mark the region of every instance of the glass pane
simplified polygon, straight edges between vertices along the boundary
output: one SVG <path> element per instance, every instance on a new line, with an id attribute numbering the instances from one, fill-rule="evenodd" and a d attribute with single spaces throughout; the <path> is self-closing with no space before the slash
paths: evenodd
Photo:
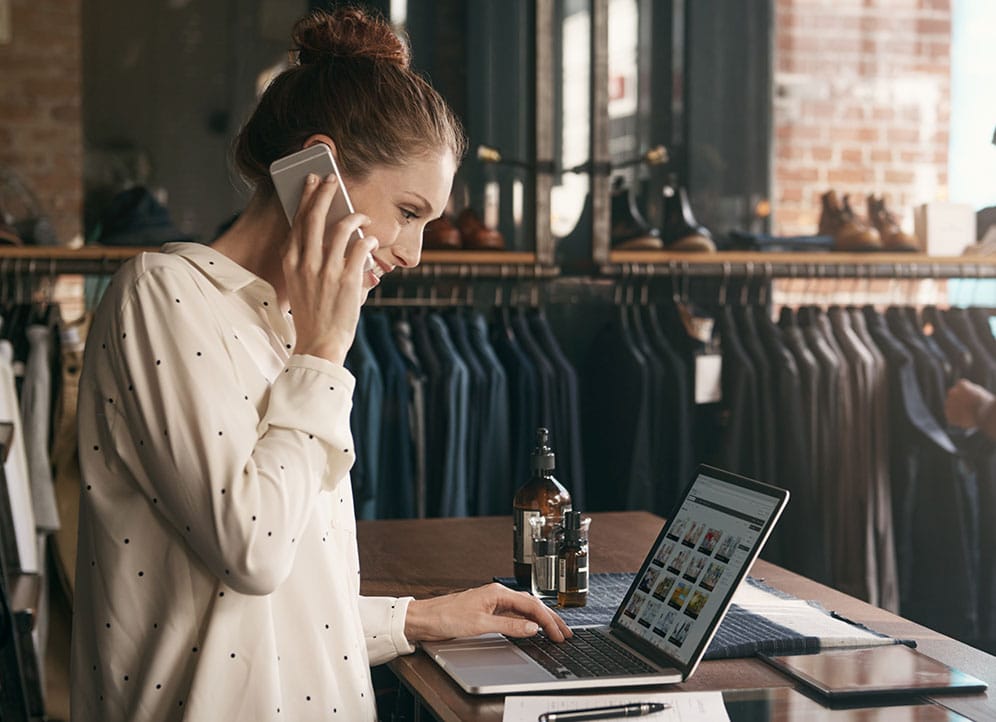
<path id="1" fill-rule="evenodd" d="M 558 140 L 556 145 L 557 165 L 563 169 L 572 168 L 588 162 L 590 154 L 590 51 L 591 13 L 589 0 L 563 0 L 558 3 L 556 25 L 559 29 L 558 48 L 554 61 L 557 68 L 557 81 L 554 86 L 561 91 L 553 100 L 556 105 L 554 116 L 555 134 Z M 574 229 L 580 218 L 588 197 L 589 183 L 588 173 L 564 173 L 556 178 L 551 193 L 551 226 L 554 237 L 563 237 Z"/>
<path id="2" fill-rule="evenodd" d="M 530 167 L 534 159 L 533 92 L 535 71 L 534 46 L 535 4 L 534 0 L 483 0 L 471 3 L 453 2 L 402 4 L 394 0 L 391 13 L 405 16 L 416 68 L 425 74 L 461 117 L 469 140 L 469 151 L 454 184 L 451 213 L 457 214 L 469 206 L 489 228 L 496 228 L 503 234 L 506 250 L 533 251 L 533 217 L 534 175 Z M 482 145 L 499 150 L 505 163 L 489 164 L 477 160 L 476 151 Z"/>
<path id="3" fill-rule="evenodd" d="M 767 230 L 770 165 L 772 4 L 766 0 L 731 3 L 720 0 L 696 0 L 686 3 L 686 48 L 685 122 L 687 161 L 680 181 L 687 186 L 694 215 L 719 240 L 733 228 L 758 232 Z"/>
<path id="4" fill-rule="evenodd" d="M 650 228 L 659 229 L 664 222 L 664 194 L 670 180 L 678 174 L 682 159 L 683 68 L 684 0 L 609 0 L 608 25 L 608 112 L 609 134 L 608 147 L 613 169 L 613 186 L 632 195 L 636 211 Z M 667 164 L 650 166 L 640 161 L 647 151 L 658 146 L 664 146 L 671 160 Z"/>

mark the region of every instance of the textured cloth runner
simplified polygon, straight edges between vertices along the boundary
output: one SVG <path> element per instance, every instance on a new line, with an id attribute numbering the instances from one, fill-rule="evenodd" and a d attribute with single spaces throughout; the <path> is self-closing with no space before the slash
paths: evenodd
<path id="1" fill-rule="evenodd" d="M 704 658 L 711 659 L 751 657 L 759 653 L 770 654 L 796 654 L 820 651 L 821 645 L 818 637 L 806 636 L 733 603 L 730 607 L 709 646 Z M 599 573 L 590 576 L 587 606 L 572 608 L 556 608 L 557 613 L 571 626 L 608 625 L 633 581 L 634 575 L 629 573 Z M 776 589 L 755 578 L 748 576 L 745 582 L 774 595 L 787 599 L 795 599 L 790 595 Z M 521 590 L 513 578 L 495 578 L 495 580 L 512 588 Z M 850 621 L 854 626 L 883 638 L 887 636 Z M 830 614 L 815 602 L 808 602 L 825 613 Z"/>

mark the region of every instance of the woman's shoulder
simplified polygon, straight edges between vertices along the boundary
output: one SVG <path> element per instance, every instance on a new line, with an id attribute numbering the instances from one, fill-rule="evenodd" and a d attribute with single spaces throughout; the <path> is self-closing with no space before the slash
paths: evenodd
<path id="1" fill-rule="evenodd" d="M 197 243 L 185 242 L 165 244 L 160 250 L 141 252 L 124 263 L 116 274 L 111 286 L 116 286 L 123 299 L 129 296 L 139 295 L 166 286 L 206 287 L 212 285 L 206 270 L 215 264 L 214 257 L 221 255 L 208 247 Z"/>

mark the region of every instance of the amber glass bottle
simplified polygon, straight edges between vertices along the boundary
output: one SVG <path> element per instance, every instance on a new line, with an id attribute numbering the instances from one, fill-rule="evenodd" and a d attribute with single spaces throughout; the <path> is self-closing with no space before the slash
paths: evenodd
<path id="1" fill-rule="evenodd" d="M 572 511 L 566 513 L 563 522 L 563 538 L 558 554 L 558 606 L 563 607 L 578 607 L 586 605 L 588 590 L 589 563 L 588 548 L 588 528 L 591 518 L 581 519 L 581 512 Z"/>
<path id="2" fill-rule="evenodd" d="M 517 583 L 525 589 L 531 589 L 532 533 L 529 519 L 534 516 L 544 516 L 551 527 L 560 523 L 565 513 L 572 509 L 570 493 L 554 478 L 555 456 L 549 445 L 549 430 L 541 427 L 536 432 L 536 446 L 531 455 L 531 477 L 516 493 L 513 500 L 513 528 L 514 572 Z"/>

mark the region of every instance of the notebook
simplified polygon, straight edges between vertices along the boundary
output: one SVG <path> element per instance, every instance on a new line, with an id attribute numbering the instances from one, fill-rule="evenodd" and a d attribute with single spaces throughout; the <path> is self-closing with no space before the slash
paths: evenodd
<path id="1" fill-rule="evenodd" d="M 493 635 L 422 644 L 423 650 L 469 694 L 490 694 L 677 683 L 688 679 L 696 669 L 731 602 L 735 592 L 759 554 L 788 499 L 787 491 L 725 471 L 702 465 L 644 559 L 608 626 L 576 627 L 574 638 L 557 645 L 541 634 L 524 641 Z"/>

